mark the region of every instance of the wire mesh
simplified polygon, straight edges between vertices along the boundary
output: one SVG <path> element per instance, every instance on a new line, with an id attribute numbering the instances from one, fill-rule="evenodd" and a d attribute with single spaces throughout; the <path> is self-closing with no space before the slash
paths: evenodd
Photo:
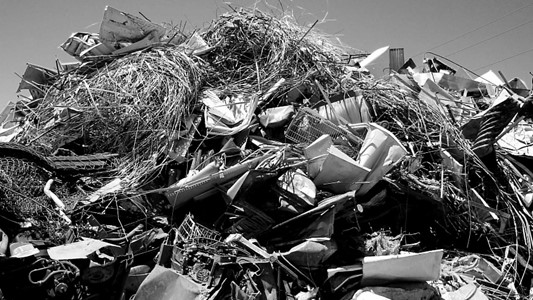
<path id="1" fill-rule="evenodd" d="M 324 134 L 330 135 L 334 139 L 345 135 L 344 131 L 330 121 L 325 119 L 309 108 L 301 108 L 298 112 L 288 127 L 285 133 L 286 138 L 295 143 L 311 143 Z"/>
<path id="2" fill-rule="evenodd" d="M 178 228 L 177 232 L 178 240 L 183 241 L 194 241 L 208 246 L 216 244 L 221 241 L 221 235 L 217 232 L 195 222 L 192 214 L 188 214 Z"/>

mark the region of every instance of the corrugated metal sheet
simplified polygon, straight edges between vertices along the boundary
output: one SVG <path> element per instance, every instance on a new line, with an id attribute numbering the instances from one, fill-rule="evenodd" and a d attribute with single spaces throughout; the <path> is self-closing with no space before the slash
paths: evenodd
<path id="1" fill-rule="evenodd" d="M 389 50 L 389 67 L 391 71 L 398 71 L 404 63 L 404 48 L 392 48 L 390 49 Z"/>

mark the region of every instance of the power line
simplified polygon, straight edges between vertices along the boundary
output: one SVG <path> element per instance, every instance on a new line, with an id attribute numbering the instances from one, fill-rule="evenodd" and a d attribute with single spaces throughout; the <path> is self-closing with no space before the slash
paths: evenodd
<path id="1" fill-rule="evenodd" d="M 485 65 L 474 70 L 475 71 L 491 66 L 504 61 L 511 59 L 529 52 L 532 52 L 533 50 L 533 48 L 530 49 L 522 52 L 521 52 L 511 56 L 505 58 L 489 64 Z"/>
<path id="2" fill-rule="evenodd" d="M 416 54 L 411 57 L 415 57 L 428 51 L 430 51 L 457 40 L 469 34 L 479 30 L 503 19 L 504 18 L 519 12 L 528 7 L 532 5 L 533 5 L 533 2 L 529 3 L 529 4 L 519 8 L 500 17 L 482 25 L 462 34 L 431 48 Z"/>
<path id="3" fill-rule="evenodd" d="M 447 56 L 451 56 L 476 46 L 485 42 L 491 40 L 500 36 L 511 31 L 515 30 L 528 24 L 533 23 L 533 19 L 526 22 L 520 24 L 505 31 L 493 36 L 466 47 L 449 54 L 445 55 Z"/>

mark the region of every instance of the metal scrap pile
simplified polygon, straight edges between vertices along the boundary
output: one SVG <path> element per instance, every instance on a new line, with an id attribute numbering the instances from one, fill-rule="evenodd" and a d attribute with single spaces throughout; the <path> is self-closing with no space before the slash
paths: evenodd
<path id="1" fill-rule="evenodd" d="M 370 54 L 336 45 L 311 27 L 300 26 L 287 16 L 277 17 L 254 10 L 234 10 L 219 17 L 204 30 L 187 33 L 181 28 L 164 26 L 106 7 L 99 34 L 76 32 L 61 47 L 79 62 L 58 65 L 55 71 L 29 64 L 18 90 L 31 94 L 8 106 L 1 119 L 0 146 L 0 288 L 5 299 L 436 299 L 503 299 L 524 297 L 530 293 L 533 270 L 530 251 L 533 247 L 531 204 L 533 193 L 531 160 L 527 130 L 531 112 L 529 90 L 517 79 L 505 83 L 492 72 L 474 80 L 459 76 L 454 70 L 434 57 L 418 68 L 412 61 L 384 79 L 375 79 L 365 68 L 389 48 L 381 48 Z"/>

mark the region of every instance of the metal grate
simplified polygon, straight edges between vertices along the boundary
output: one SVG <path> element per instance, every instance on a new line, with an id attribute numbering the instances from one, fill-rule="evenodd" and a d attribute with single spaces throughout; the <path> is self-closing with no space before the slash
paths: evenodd
<path id="1" fill-rule="evenodd" d="M 87 155 L 75 156 L 53 156 L 48 158 L 53 164 L 55 169 L 65 171 L 100 171 L 112 168 L 112 159 L 118 156 L 118 154 L 112 154 L 102 153 L 100 154 Z"/>
<path id="2" fill-rule="evenodd" d="M 295 143 L 311 143 L 324 134 L 330 135 L 332 138 L 345 137 L 345 132 L 332 122 L 322 117 L 316 112 L 309 108 L 305 107 L 305 108 L 300 109 L 288 127 L 285 133 L 286 138 Z"/>

